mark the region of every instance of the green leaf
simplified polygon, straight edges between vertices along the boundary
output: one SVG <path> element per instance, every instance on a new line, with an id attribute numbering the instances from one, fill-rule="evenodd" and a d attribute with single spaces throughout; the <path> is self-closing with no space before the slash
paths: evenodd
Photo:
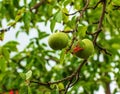
<path id="1" fill-rule="evenodd" d="M 28 87 L 26 86 L 21 86 L 19 92 L 19 94 L 28 94 Z"/>
<path id="2" fill-rule="evenodd" d="M 64 31 L 67 33 L 72 30 L 70 27 L 66 26 L 65 25 Z"/>
<path id="3" fill-rule="evenodd" d="M 76 1 L 75 3 L 74 1 L 74 8 L 78 10 L 80 10 L 81 6 L 80 2 L 81 3 L 80 1 Z"/>
<path id="4" fill-rule="evenodd" d="M 56 88 L 56 84 L 51 84 L 50 87 L 51 89 L 55 89 Z"/>
<path id="5" fill-rule="evenodd" d="M 26 11 L 24 7 L 22 9 L 18 10 L 17 14 L 15 18 L 15 22 L 18 22 L 22 17 L 24 12 Z"/>
<path id="6" fill-rule="evenodd" d="M 63 49 L 60 55 L 60 64 L 63 64 L 64 63 L 65 55 L 66 57 L 65 50 L 64 49 Z"/>
<path id="7" fill-rule="evenodd" d="M 28 86 L 28 94 L 32 94 L 32 92 L 30 86 Z"/>
<path id="8" fill-rule="evenodd" d="M 25 74 L 26 76 L 26 80 L 30 79 L 30 78 L 32 75 L 32 71 L 30 70 Z"/>
<path id="9" fill-rule="evenodd" d="M 110 82 L 110 77 L 104 76 L 103 77 L 102 75 L 101 80 L 105 82 Z"/>
<path id="10" fill-rule="evenodd" d="M 11 26 L 13 26 L 17 23 L 14 21 L 10 22 L 6 25 Z"/>
<path id="11" fill-rule="evenodd" d="M 59 91 L 58 87 L 56 90 L 56 93 L 54 94 L 60 94 Z"/>
<path id="12" fill-rule="evenodd" d="M 46 91 L 45 94 L 51 94 L 51 92 L 50 91 Z"/>
<path id="13" fill-rule="evenodd" d="M 22 17 L 22 15 L 17 15 L 15 18 L 15 22 L 18 22 Z"/>
<path id="14" fill-rule="evenodd" d="M 63 20 L 64 24 L 68 22 L 69 21 L 69 17 L 65 14 L 63 14 Z"/>
<path id="15" fill-rule="evenodd" d="M 44 38 L 48 36 L 50 34 L 45 33 L 47 32 L 42 32 L 38 29 L 39 40 Z"/>
<path id="16" fill-rule="evenodd" d="M 19 11 L 18 9 L 17 15 L 19 15 L 23 14 L 26 10 L 24 6 L 23 9 L 22 7 Z"/>
<path id="17" fill-rule="evenodd" d="M 12 3 L 8 0 L 3 0 L 3 4 L 6 5 L 10 5 Z"/>
<path id="18" fill-rule="evenodd" d="M 78 34 L 80 38 L 85 37 L 87 29 L 87 26 L 79 26 L 78 29 Z"/>
<path id="19" fill-rule="evenodd" d="M 10 55 L 8 49 L 7 49 L 4 47 L 2 47 L 2 53 L 4 57 L 7 61 L 10 59 Z"/>
<path id="20" fill-rule="evenodd" d="M 6 43 L 3 47 L 7 47 L 6 48 L 10 50 L 8 51 L 17 51 L 17 45 L 20 44 L 16 41 L 10 41 Z"/>
<path id="21" fill-rule="evenodd" d="M 53 90 L 52 90 L 51 94 L 60 94 L 59 91 L 58 87 L 57 89 Z"/>
<path id="22" fill-rule="evenodd" d="M 62 20 L 62 11 L 58 11 L 55 15 L 55 18 L 56 22 L 59 22 L 59 24 Z"/>
<path id="23" fill-rule="evenodd" d="M 5 58 L 2 56 L 0 58 L 0 70 L 3 72 L 6 70 L 7 66 Z"/>
<path id="24" fill-rule="evenodd" d="M 67 8 L 65 6 L 62 10 L 62 12 L 68 14 L 69 13 Z"/>
<path id="25" fill-rule="evenodd" d="M 67 27 L 68 25 L 71 29 L 75 29 L 76 23 L 76 16 L 73 16 L 72 19 L 67 22 Z"/>
<path id="26" fill-rule="evenodd" d="M 115 49 L 120 49 L 120 45 L 116 43 L 114 43 L 110 46 Z"/>
<path id="27" fill-rule="evenodd" d="M 19 0 L 13 0 L 13 5 L 18 8 L 19 8 Z"/>
<path id="28" fill-rule="evenodd" d="M 25 12 L 23 16 L 24 26 L 28 33 L 30 27 L 31 19 L 31 13 L 32 12 L 29 11 Z"/>
<path id="29" fill-rule="evenodd" d="M 20 73 L 19 76 L 20 74 L 21 78 L 25 80 L 26 78 L 26 77 L 25 73 Z"/>
<path id="30" fill-rule="evenodd" d="M 111 26 L 115 27 L 115 25 L 112 20 L 109 14 L 106 15 L 107 20 Z"/>
<path id="31" fill-rule="evenodd" d="M 50 27 L 52 33 L 54 31 L 54 27 L 55 27 L 56 22 L 53 18 L 53 20 L 51 20 Z"/>
<path id="32" fill-rule="evenodd" d="M 59 90 L 64 89 L 64 84 L 63 83 L 59 83 L 58 86 L 58 88 L 61 89 Z"/>
<path id="33" fill-rule="evenodd" d="M 0 32 L 0 40 L 2 41 L 4 38 L 4 31 Z"/>
<path id="34" fill-rule="evenodd" d="M 66 6 L 71 3 L 71 0 L 65 0 L 64 2 L 64 6 Z"/>

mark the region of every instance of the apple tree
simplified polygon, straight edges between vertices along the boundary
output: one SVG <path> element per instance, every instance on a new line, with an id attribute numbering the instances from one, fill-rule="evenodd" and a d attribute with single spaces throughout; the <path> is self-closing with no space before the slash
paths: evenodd
<path id="1" fill-rule="evenodd" d="M 120 18 L 119 20 L 120 12 L 120 0 L 0 0 L 0 44 L 1 42 L 0 49 L 0 94 L 94 94 L 102 87 L 105 94 L 118 94 L 120 91 L 120 42 Z M 8 42 L 3 43 L 6 37 L 6 33 L 10 32 L 13 33 L 10 29 L 14 29 L 16 34 L 16 40 L 21 33 L 25 33 L 28 37 L 34 30 L 38 35 L 30 39 L 29 42 L 23 50 L 19 50 L 18 46 L 20 45 L 19 41 L 9 39 Z M 6 20 L 6 24 L 1 22 Z M 3 23 L 7 27 L 3 28 Z M 26 40 L 22 41 L 25 42 Z"/>

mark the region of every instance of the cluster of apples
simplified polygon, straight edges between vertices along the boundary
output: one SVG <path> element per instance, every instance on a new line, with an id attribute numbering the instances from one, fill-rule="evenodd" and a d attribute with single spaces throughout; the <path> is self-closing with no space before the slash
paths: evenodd
<path id="1" fill-rule="evenodd" d="M 92 41 L 88 39 L 84 39 L 82 40 L 78 40 L 77 43 L 73 44 L 73 46 L 71 48 L 73 52 L 73 54 L 74 54 L 78 57 L 86 59 L 91 55 L 92 55 L 92 54 L 94 51 L 94 47 Z M 49 36 L 48 43 L 51 48 L 55 50 L 60 50 L 64 48 L 68 45 L 69 39 L 68 35 L 66 33 L 62 32 L 57 32 L 55 33 L 54 33 Z"/>

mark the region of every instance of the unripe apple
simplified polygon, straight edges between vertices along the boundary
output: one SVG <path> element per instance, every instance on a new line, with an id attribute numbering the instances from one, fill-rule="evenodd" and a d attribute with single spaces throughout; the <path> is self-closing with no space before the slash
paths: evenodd
<path id="1" fill-rule="evenodd" d="M 92 41 L 88 39 L 83 39 L 82 41 L 78 41 L 77 45 L 74 46 L 73 51 L 75 55 L 81 58 L 87 59 L 90 55 L 92 55 L 94 51 L 94 47 Z"/>
<path id="2" fill-rule="evenodd" d="M 58 33 L 53 33 L 53 34 L 49 36 L 48 43 L 51 48 L 55 50 L 59 50 L 65 48 L 67 46 L 69 38 L 68 37 L 66 33 L 62 32 L 56 32 Z"/>

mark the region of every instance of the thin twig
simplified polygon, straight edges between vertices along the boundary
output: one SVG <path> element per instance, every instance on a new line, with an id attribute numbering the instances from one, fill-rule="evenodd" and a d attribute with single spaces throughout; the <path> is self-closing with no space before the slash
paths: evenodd
<path id="1" fill-rule="evenodd" d="M 71 42 L 69 46 L 66 50 L 66 53 L 71 50 L 71 49 L 73 45 L 75 40 L 76 40 L 76 36 L 74 35 Z"/>
<path id="2" fill-rule="evenodd" d="M 85 7 L 81 10 L 80 15 L 80 17 L 79 15 L 76 22 L 78 24 L 77 22 L 79 22 L 84 13 L 88 7 L 90 0 L 87 0 Z"/>
<path id="3" fill-rule="evenodd" d="M 101 50 L 105 52 L 107 54 L 111 56 L 111 53 L 109 52 L 104 48 L 98 45 L 97 42 L 96 42 L 99 35 L 102 31 L 102 24 L 106 11 L 106 0 L 100 0 L 103 5 L 102 12 L 100 18 L 98 22 L 98 26 L 97 31 L 90 35 L 94 36 L 93 43 L 93 44 Z M 88 32 L 87 34 L 89 34 Z M 100 3 L 100 2 L 99 1 L 99 3 Z"/>
<path id="4" fill-rule="evenodd" d="M 72 78 L 67 85 L 65 89 L 65 90 L 64 94 L 67 94 L 67 92 L 72 82 Z"/>
<path id="5" fill-rule="evenodd" d="M 97 7 L 101 2 L 101 0 L 99 2 L 98 1 L 96 5 L 91 7 L 88 7 L 84 10 L 89 9 L 96 9 Z M 74 15 L 79 12 L 84 11 L 82 10 L 78 10 L 74 12 L 69 14 L 65 13 L 65 15 L 70 16 Z"/>
<path id="6" fill-rule="evenodd" d="M 59 84 L 57 83 L 63 82 L 67 80 L 70 82 L 68 83 L 66 89 L 65 90 L 67 93 L 68 88 L 72 86 L 72 82 L 74 77 L 79 74 L 84 64 L 85 65 L 87 62 L 86 58 L 84 61 L 83 59 L 83 61 L 79 66 L 75 72 L 74 72 L 69 76 L 67 76 L 67 77 L 57 81 L 53 82 L 49 82 L 45 83 L 36 81 L 30 81 L 30 83 L 37 83 L 37 84 L 45 86 L 50 87 L 50 85 L 55 84 Z M 78 81 L 78 80 L 77 79 L 77 81 Z"/>
<path id="7" fill-rule="evenodd" d="M 2 29 L 1 28 L 0 33 L 9 31 L 11 27 L 12 26 L 5 28 L 6 29 Z"/>
<path id="8" fill-rule="evenodd" d="M 93 8 L 91 9 L 96 9 L 97 7 L 101 2 L 101 0 L 97 2 L 95 6 L 89 7 L 87 8 L 90 9 Z"/>
<path id="9" fill-rule="evenodd" d="M 93 40 L 94 44 L 95 44 L 97 38 L 95 37 L 98 37 L 99 33 L 103 30 L 101 30 L 102 24 L 103 19 L 104 19 L 106 8 L 106 0 L 103 2 L 103 7 L 101 15 L 99 21 L 97 31 L 94 33 L 96 34 L 94 38 L 94 42 Z"/>
<path id="10" fill-rule="evenodd" d="M 113 5 L 114 9 L 113 7 L 113 10 L 120 10 L 120 5 Z"/>
<path id="11" fill-rule="evenodd" d="M 74 83 L 73 81 L 72 84 L 69 86 L 71 87 L 75 85 L 79 80 L 79 73 L 77 73 L 76 76 Z"/>
<path id="12" fill-rule="evenodd" d="M 66 50 L 66 54 L 69 50 L 70 52 L 70 48 L 71 49 L 73 45 L 75 40 L 77 40 L 76 35 L 77 34 L 74 34 L 75 32 L 76 33 L 78 26 L 79 23 L 81 18 L 82 18 L 83 15 L 86 10 L 87 10 L 90 0 L 87 0 L 86 4 L 85 5 L 81 11 L 79 16 L 77 17 L 76 21 L 76 25 L 74 29 L 72 30 L 73 32 L 73 36 L 72 41 L 70 45 Z"/>
<path id="13" fill-rule="evenodd" d="M 33 6 L 30 10 L 32 13 L 32 10 L 36 9 L 34 10 L 36 10 L 35 13 L 36 13 L 38 8 L 44 3 L 45 3 L 46 0 L 40 0 L 40 2 Z"/>
<path id="14" fill-rule="evenodd" d="M 96 43 L 96 45 L 100 50 L 105 52 L 105 54 L 107 54 L 111 56 L 113 55 L 107 50 L 107 49 L 102 47 Z"/>
<path id="15" fill-rule="evenodd" d="M 72 13 L 69 14 L 65 13 L 65 15 L 70 16 L 74 15 L 79 12 L 83 10 L 79 10 L 77 11 L 76 11 Z"/>

